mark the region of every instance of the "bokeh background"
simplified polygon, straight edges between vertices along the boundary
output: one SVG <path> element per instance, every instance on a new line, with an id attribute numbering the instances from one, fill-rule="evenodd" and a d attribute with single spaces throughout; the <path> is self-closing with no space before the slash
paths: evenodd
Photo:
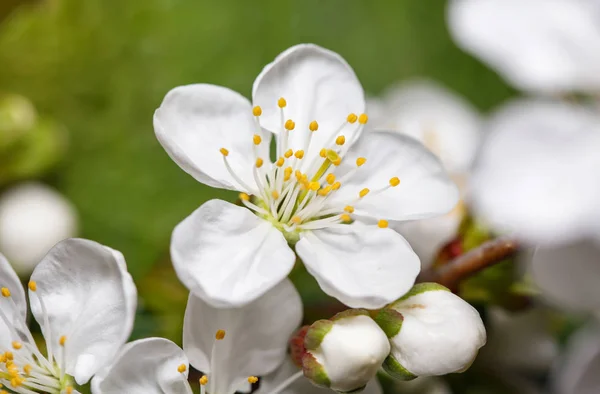
<path id="1" fill-rule="evenodd" d="M 516 93 L 498 75 L 456 47 L 446 30 L 445 1 L 306 0 L 291 2 L 278 0 L 250 1 L 159 0 L 129 1 L 107 0 L 48 0 L 32 1 L 4 0 L 0 2 L 0 94 L 20 94 L 32 103 L 39 116 L 34 135 L 18 150 L 0 150 L 0 193 L 25 180 L 37 179 L 53 187 L 69 199 L 78 212 L 79 234 L 122 251 L 140 292 L 140 306 L 133 336 L 137 338 L 152 335 L 164 336 L 179 342 L 187 292 L 172 272 L 168 251 L 172 228 L 206 200 L 217 197 L 234 201 L 236 195 L 202 186 L 170 160 L 153 135 L 152 117 L 167 91 L 178 85 L 203 82 L 227 86 L 249 97 L 254 78 L 264 65 L 289 46 L 309 41 L 338 52 L 353 66 L 368 95 L 378 96 L 388 85 L 414 77 L 432 78 L 469 100 L 485 113 Z M 293 277 L 303 295 L 309 320 L 329 315 L 338 307 L 326 300 L 314 282 L 301 270 L 296 270 Z M 490 377 L 474 372 L 449 379 L 456 393 L 494 393 L 513 392 L 492 382 Z M 387 387 L 390 393 L 406 391 Z"/>

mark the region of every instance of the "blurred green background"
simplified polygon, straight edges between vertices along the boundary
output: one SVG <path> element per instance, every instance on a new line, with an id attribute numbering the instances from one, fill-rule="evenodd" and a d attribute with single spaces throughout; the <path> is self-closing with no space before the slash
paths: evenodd
<path id="1" fill-rule="evenodd" d="M 41 179 L 57 188 L 74 203 L 80 213 L 81 235 L 122 251 L 140 290 L 141 306 L 134 336 L 163 335 L 178 340 L 187 293 L 174 276 L 168 260 L 169 238 L 174 226 L 207 199 L 221 197 L 232 200 L 236 196 L 203 186 L 181 170 L 168 157 L 155 138 L 152 125 L 152 116 L 167 91 L 178 85 L 201 82 L 225 85 L 248 96 L 254 79 L 263 66 L 288 47 L 303 42 L 313 42 L 340 53 L 353 66 L 367 93 L 375 96 L 393 82 L 417 76 L 435 79 L 468 99 L 485 112 L 514 93 L 494 73 L 458 49 L 451 41 L 445 25 L 445 1 L 406 0 L 402 1 L 347 0 L 255 1 L 146 0 L 142 1 L 103 0 L 54 0 L 22 2 L 11 0 L 0 5 L 0 92 L 21 94 L 31 100 L 40 114 L 62 124 L 68 134 L 68 150 L 60 152 L 60 162 Z M 301 271 L 295 273 L 295 280 L 303 282 L 302 291 L 310 314 L 311 307 L 320 296 L 318 288 Z M 13 179 L 6 177 L 4 187 L 8 187 Z"/>

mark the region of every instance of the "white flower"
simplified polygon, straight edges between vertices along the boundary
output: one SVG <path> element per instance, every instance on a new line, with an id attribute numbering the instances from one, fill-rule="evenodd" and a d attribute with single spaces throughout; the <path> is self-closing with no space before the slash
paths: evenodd
<path id="1" fill-rule="evenodd" d="M 570 337 L 565 350 L 561 357 L 555 365 L 550 376 L 550 386 L 552 394 L 594 394 L 599 392 L 600 388 L 600 376 L 599 372 L 600 364 L 600 328 L 597 323 L 592 322 L 578 331 Z"/>
<path id="2" fill-rule="evenodd" d="M 79 239 L 68 239 L 57 244 L 35 268 L 28 286 L 31 310 L 44 335 L 47 352 L 44 356 L 36 345 L 26 323 L 27 302 L 24 291 L 16 275 L 5 258 L 0 254 L 0 383 L 15 393 L 28 394 L 39 392 L 54 394 L 63 393 L 74 393 L 73 380 L 79 384 L 84 384 L 101 368 L 114 358 L 131 333 L 136 307 L 136 288 L 126 269 L 125 260 L 119 252 L 91 241 Z"/>
<path id="3" fill-rule="evenodd" d="M 533 281 L 541 290 L 544 297 L 554 304 L 572 311 L 592 313 L 600 317 L 600 289 L 598 285 L 598 278 L 600 278 L 600 240 L 580 240 L 566 245 L 539 248 L 535 251 L 530 266 L 530 271 Z"/>
<path id="4" fill-rule="evenodd" d="M 208 201 L 175 228 L 170 253 L 180 278 L 192 292 L 216 306 L 240 306 L 256 298 L 287 276 L 296 260 L 289 242 L 325 292 L 352 307 L 378 308 L 397 298 L 410 289 L 419 270 L 419 261 L 407 242 L 396 232 L 387 228 L 388 222 L 425 218 L 448 212 L 457 202 L 457 192 L 436 157 L 411 138 L 387 132 L 361 133 L 365 123 L 363 90 L 353 71 L 339 55 L 314 45 L 298 45 L 280 55 L 260 73 L 253 86 L 253 107 L 244 97 L 226 88 L 209 85 L 191 85 L 176 88 L 168 93 L 154 117 L 154 125 L 158 139 L 174 161 L 199 181 L 211 186 L 240 191 L 245 208 L 217 200 Z M 269 149 L 272 133 L 277 145 L 275 163 L 271 162 Z"/>
<path id="5" fill-rule="evenodd" d="M 530 91 L 548 93 L 572 91 L 585 91 L 594 93 L 600 90 L 600 75 L 597 71 L 600 67 L 600 29 L 598 29 L 598 18 L 600 14 L 600 3 L 596 0 L 454 0 L 449 3 L 448 18 L 450 30 L 458 44 L 490 65 L 512 84 L 519 88 Z"/>
<path id="6" fill-rule="evenodd" d="M 277 388 L 286 385 L 286 388 L 276 392 L 280 394 L 332 394 L 331 389 L 319 387 L 313 384 L 307 378 L 293 379 L 299 371 L 298 367 L 289 359 L 285 359 L 287 360 L 274 372 L 261 379 L 260 384 L 260 388 L 253 394 L 268 394 L 272 392 Z M 383 394 L 383 391 L 377 378 L 372 378 L 367 384 L 361 394 Z M 285 385 L 291 379 L 295 380 L 292 384 Z"/>
<path id="7" fill-rule="evenodd" d="M 515 101 L 500 109 L 491 119 L 486 129 L 487 136 L 479 152 L 471 180 L 469 193 L 474 211 L 497 230 L 510 232 L 524 241 L 536 244 L 550 244 L 570 242 L 598 232 L 600 225 L 600 177 L 596 176 L 600 164 L 600 115 L 588 108 L 557 102 L 531 99 Z"/>
<path id="8" fill-rule="evenodd" d="M 184 350 L 166 339 L 152 338 L 136 341 L 127 345 L 113 363 L 95 376 L 92 382 L 93 394 L 188 394 L 192 392 L 187 380 L 190 364 L 205 374 L 201 381 L 201 394 L 233 394 L 238 390 L 248 391 L 249 384 L 256 376 L 270 374 L 284 362 L 289 337 L 301 322 L 302 307 L 299 295 L 289 280 L 285 280 L 261 297 L 241 308 L 222 309 L 213 307 L 191 294 L 187 306 L 184 323 L 183 344 Z"/>
<path id="9" fill-rule="evenodd" d="M 308 328 L 304 340 L 305 352 L 302 356 L 302 363 L 304 375 L 317 385 L 330 388 L 341 393 L 355 392 L 362 389 L 375 377 L 377 372 L 390 352 L 390 345 L 384 332 L 370 316 L 366 310 L 347 310 L 336 315 L 330 319 L 317 321 Z"/>
<path id="10" fill-rule="evenodd" d="M 75 236 L 77 231 L 77 213 L 71 203 L 63 196 L 48 186 L 38 183 L 25 183 L 7 190 L 0 198 L 0 250 L 12 264 L 19 275 L 29 275 L 37 263 L 41 260 L 48 250 L 61 240 Z"/>
<path id="11" fill-rule="evenodd" d="M 453 179 L 457 184 L 463 198 L 472 162 L 479 143 L 482 119 L 476 109 L 466 100 L 432 81 L 424 80 L 412 80 L 389 88 L 381 98 L 368 101 L 368 108 L 371 115 L 369 125 L 374 130 L 381 129 L 392 130 L 409 135 L 419 140 L 430 150 L 439 157 Z M 455 236 L 464 214 L 464 206 L 460 201 L 451 212 L 445 215 L 428 219 L 397 224 L 393 228 L 405 236 L 421 260 L 423 269 L 433 263 L 438 250 Z"/>
<path id="12" fill-rule="evenodd" d="M 422 283 L 417 285 L 404 297 L 381 310 L 375 319 L 385 332 L 390 340 L 392 352 L 383 365 L 385 370 L 393 376 L 401 380 L 410 380 L 420 376 L 434 376 L 457 372 L 462 372 L 468 368 L 474 360 L 479 350 L 486 343 L 486 331 L 480 316 L 476 309 L 441 285 L 433 283 Z"/>

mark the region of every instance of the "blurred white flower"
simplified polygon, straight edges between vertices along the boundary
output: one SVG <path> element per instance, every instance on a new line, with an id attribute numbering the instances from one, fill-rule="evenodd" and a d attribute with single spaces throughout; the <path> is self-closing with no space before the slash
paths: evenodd
<path id="1" fill-rule="evenodd" d="M 558 93 L 572 91 L 580 91 L 596 93 L 600 90 L 600 29 L 598 21 L 600 17 L 600 2 L 596 0 L 453 0 L 449 2 L 448 21 L 451 33 L 458 44 L 464 49 L 484 61 L 515 86 L 523 90 L 547 93 Z"/>
<path id="2" fill-rule="evenodd" d="M 4 257 L 0 254 L 0 383 L 15 393 L 28 394 L 36 392 L 70 394 L 75 392 L 73 383 L 84 384 L 97 372 L 113 359 L 131 334 L 137 303 L 137 292 L 132 279 L 127 270 L 123 255 L 117 251 L 91 241 L 80 239 L 69 239 L 59 243 L 49 252 L 35 269 L 28 284 L 31 312 L 41 328 L 45 342 L 46 356 L 41 353 L 27 325 L 27 302 L 24 290 L 16 274 Z"/>
<path id="3" fill-rule="evenodd" d="M 408 294 L 380 311 L 375 319 L 385 332 L 391 343 L 391 353 L 383 365 L 386 371 L 399 380 L 410 380 L 420 376 L 435 376 L 464 371 L 470 367 L 480 348 L 486 344 L 486 331 L 482 320 L 476 309 L 441 285 L 434 283 L 422 283 L 414 286 Z"/>
<path id="4" fill-rule="evenodd" d="M 97 394 L 127 393 L 132 394 L 192 394 L 187 380 L 190 364 L 205 374 L 201 381 L 201 394 L 233 394 L 239 390 L 248 391 L 249 383 L 255 380 L 257 375 L 265 375 L 274 371 L 284 362 L 289 338 L 300 323 L 302 316 L 302 306 L 299 294 L 287 279 L 257 299 L 241 308 L 215 308 L 190 293 L 184 321 L 183 350 L 170 341 L 160 338 L 149 338 L 129 343 L 109 366 L 95 376 L 92 382 L 92 393 Z M 293 378 L 300 378 L 300 372 Z"/>
<path id="5" fill-rule="evenodd" d="M 370 99 L 367 104 L 370 115 L 369 129 L 383 129 L 406 134 L 421 141 L 427 148 L 439 157 L 459 189 L 463 198 L 472 162 L 479 144 L 482 119 L 477 110 L 466 100 L 433 81 L 423 80 L 413 80 L 390 87 L 380 98 Z M 464 215 L 464 204 L 460 202 L 450 213 L 433 218 L 396 224 L 392 227 L 405 236 L 421 260 L 423 268 L 427 268 L 434 260 L 440 248 L 455 237 L 460 223 Z"/>
<path id="6" fill-rule="evenodd" d="M 72 204 L 56 191 L 42 183 L 24 183 L 8 190 L 0 196 L 0 250 L 8 259 L 17 273 L 22 276 L 31 273 L 35 266 L 52 247 L 61 240 L 75 236 L 77 231 L 77 214 Z"/>
<path id="7" fill-rule="evenodd" d="M 511 233 L 524 241 L 535 244 L 548 244 L 565 243 L 598 233 L 600 226 L 600 178 L 597 173 L 600 163 L 600 115 L 589 108 L 558 102 L 531 99 L 514 101 L 497 111 L 486 126 L 486 138 L 479 152 L 470 181 L 469 195 L 474 211 L 498 231 Z"/>
<path id="8" fill-rule="evenodd" d="M 552 394 L 596 394 L 600 392 L 600 328 L 597 323 L 593 322 L 578 331 L 570 338 L 564 353 L 555 366 L 550 377 Z"/>
<path id="9" fill-rule="evenodd" d="M 353 70 L 338 54 L 314 45 L 304 44 L 289 48 L 263 69 L 253 85 L 253 107 L 247 99 L 227 88 L 211 85 L 193 85 L 178 87 L 168 93 L 154 117 L 155 134 L 171 158 L 199 181 L 213 187 L 241 191 L 240 198 L 245 208 L 218 200 L 208 201 L 174 229 L 170 254 L 180 279 L 192 292 L 219 307 L 240 306 L 257 298 L 288 275 L 296 260 L 290 244 L 326 293 L 353 307 L 378 308 L 398 298 L 412 287 L 420 268 L 419 260 L 403 237 L 387 227 L 394 222 L 432 217 L 448 212 L 456 205 L 458 193 L 438 159 L 411 137 L 387 132 L 361 133 L 367 121 L 363 90 Z M 272 164 L 269 151 L 272 134 L 276 137 L 277 159 Z"/>

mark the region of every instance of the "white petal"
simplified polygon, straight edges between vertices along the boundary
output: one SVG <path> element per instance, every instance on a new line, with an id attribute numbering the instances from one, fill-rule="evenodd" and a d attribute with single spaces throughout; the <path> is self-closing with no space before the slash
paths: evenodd
<path id="1" fill-rule="evenodd" d="M 189 365 L 186 355 L 177 345 L 168 340 L 160 338 L 148 338 L 128 343 L 111 364 L 92 379 L 92 393 L 97 394 L 119 394 L 123 393 L 134 394 L 192 394 L 187 381 Z M 182 373 L 177 370 L 183 364 L 187 369 Z"/>
<path id="2" fill-rule="evenodd" d="M 10 349 L 12 346 L 12 341 L 18 339 L 13 337 L 12 332 L 7 325 L 4 319 L 8 320 L 9 324 L 17 320 L 25 322 L 27 311 L 27 303 L 23 287 L 17 275 L 5 257 L 0 252 L 0 288 L 7 288 L 10 292 L 10 298 L 6 298 L 0 295 L 0 321 L 0 349 Z"/>
<path id="3" fill-rule="evenodd" d="M 171 255 L 175 269 L 181 281 L 196 295 L 214 306 L 225 307 L 241 306 L 257 298 L 273 287 L 289 274 L 295 261 L 295 256 L 281 233 L 269 223 L 258 217 L 249 210 L 221 200 L 209 200 L 176 227 L 173 233 L 171 245 Z"/>
<path id="4" fill-rule="evenodd" d="M 296 250 L 308 270 L 317 280 L 322 290 L 350 307 L 376 309 L 401 297 L 412 287 L 420 269 L 419 259 L 402 236 L 390 229 L 382 229 L 376 226 L 364 226 L 356 224 L 344 229 L 326 229 L 301 233 L 301 239 L 296 245 Z"/>
<path id="5" fill-rule="evenodd" d="M 598 374 L 600 367 L 600 328 L 597 324 L 590 324 L 577 332 L 570 338 L 564 355 L 562 359 L 554 368 L 551 378 L 552 394 L 597 394 L 600 386 L 600 374 Z"/>
<path id="6" fill-rule="evenodd" d="M 486 342 L 486 333 L 485 328 L 477 310 L 459 297 L 449 291 L 441 290 L 431 290 L 414 295 L 390 306 L 402 314 L 403 320 L 400 331 L 392 340 L 392 353 L 398 362 L 407 370 L 417 376 L 435 376 L 461 371 L 469 367 L 475 358 L 478 351 Z"/>
<path id="7" fill-rule="evenodd" d="M 341 188 L 328 199 L 328 206 L 343 206 L 349 203 L 354 205 L 356 215 L 392 220 L 407 220 L 420 219 L 437 216 L 449 212 L 458 203 L 458 190 L 447 174 L 438 158 L 430 152 L 418 141 L 408 136 L 388 131 L 378 131 L 363 134 L 359 141 L 353 145 L 336 172 L 339 177 L 356 167 L 356 159 L 364 156 L 367 160 L 348 181 L 344 182 Z M 400 185 L 388 189 L 378 194 L 373 192 L 388 186 L 392 177 L 399 177 Z M 369 188 L 372 192 L 354 204 L 362 188 Z"/>
<path id="8" fill-rule="evenodd" d="M 286 355 L 287 345 L 290 336 L 300 323 L 302 316 L 302 304 L 298 293 L 289 280 L 285 279 L 273 289 L 251 303 L 243 307 L 226 309 L 213 307 L 193 295 L 189 299 L 184 322 L 184 349 L 194 367 L 209 375 L 209 393 L 230 393 L 232 388 L 237 387 L 240 381 L 250 376 L 265 375 L 276 369 L 283 361 Z M 226 332 L 225 339 L 215 342 L 215 332 L 220 329 Z M 211 360 L 213 343 L 216 347 L 215 352 L 216 359 Z"/>
<path id="9" fill-rule="evenodd" d="M 40 183 L 31 182 L 22 184 L 10 189 L 3 194 L 0 200 L 0 249 L 12 263 L 16 271 L 22 276 L 30 274 L 35 266 L 54 245 L 61 240 L 75 236 L 77 229 L 77 214 L 72 204 L 56 191 L 49 187 Z"/>
<path id="10" fill-rule="evenodd" d="M 59 344 L 59 338 L 65 335 L 66 372 L 74 377 L 78 384 L 84 384 L 95 373 L 114 357 L 130 335 L 135 315 L 136 293 L 132 278 L 126 271 L 123 257 L 119 252 L 91 241 L 80 239 L 68 239 L 57 244 L 40 263 L 33 273 L 31 279 L 37 283 L 37 292 L 30 292 L 31 306 L 34 316 L 43 329 L 46 342 L 51 344 L 61 364 L 62 354 Z M 39 299 L 41 298 L 48 314 L 49 326 L 44 328 L 44 315 Z"/>
<path id="11" fill-rule="evenodd" d="M 263 140 L 259 148 L 260 155 L 267 160 L 271 135 L 258 129 L 253 118 L 251 105 L 247 99 L 232 90 L 214 85 L 198 84 L 177 87 L 169 92 L 154 115 L 154 125 L 156 136 L 171 158 L 185 171 L 204 184 L 215 187 L 250 192 L 229 174 L 219 149 L 224 148 L 229 151 L 228 159 L 235 174 L 250 188 L 256 187 L 252 173 L 255 160 L 253 134 L 260 134 Z"/>
<path id="12" fill-rule="evenodd" d="M 262 107 L 263 113 L 260 119 L 263 127 L 277 134 L 282 130 L 280 110 L 277 104 L 279 98 L 284 97 L 288 103 L 284 110 L 284 119 L 292 119 L 296 124 L 296 128 L 290 133 L 291 149 L 305 149 L 309 134 L 308 127 L 310 122 L 316 120 L 320 127 L 313 135 L 310 149 L 305 156 L 308 159 L 314 157 L 321 149 L 332 144 L 338 130 L 350 113 L 361 114 L 365 109 L 364 94 L 361 85 L 352 69 L 342 57 L 331 51 L 312 44 L 302 44 L 290 48 L 282 53 L 270 64 L 266 66 L 254 82 L 253 91 L 253 103 Z M 342 132 L 350 144 L 357 136 L 359 125 L 357 121 L 354 125 L 347 125 Z"/>
<path id="13" fill-rule="evenodd" d="M 556 102 L 537 100 L 519 100 L 511 103 L 497 112 L 487 126 L 487 136 L 477 158 L 469 192 L 475 211 L 498 231 L 508 231 L 528 242 L 553 244 L 579 238 L 587 234 L 597 223 L 600 207 L 597 203 L 600 199 L 600 183 L 596 169 L 600 167 L 600 117 L 589 109 Z"/>
<path id="14" fill-rule="evenodd" d="M 600 76 L 597 71 L 600 66 L 600 29 L 598 29 L 598 2 L 578 0 L 455 0 L 450 3 L 448 15 L 450 30 L 458 44 L 487 63 L 515 86 L 527 90 L 550 93 L 577 90 L 595 92 L 600 88 Z"/>
<path id="15" fill-rule="evenodd" d="M 481 350 L 480 358 L 499 368 L 517 369 L 523 372 L 543 373 L 547 371 L 558 355 L 558 342 L 551 334 L 549 316 L 542 308 L 534 308 L 520 313 L 510 313 L 498 307 L 493 307 L 488 310 L 488 342 Z"/>
<path id="16" fill-rule="evenodd" d="M 600 245 L 592 241 L 581 241 L 560 247 L 537 249 L 532 259 L 531 266 L 531 272 L 533 280 L 541 289 L 544 295 L 551 301 L 561 306 L 575 311 L 600 312 L 600 288 L 597 281 L 600 276 Z"/>
<path id="17" fill-rule="evenodd" d="M 409 135 L 423 143 L 426 147 L 439 157 L 446 168 L 449 172 L 462 174 L 469 170 L 479 142 L 481 123 L 481 117 L 477 111 L 471 104 L 461 97 L 432 81 L 424 80 L 413 80 L 390 87 L 383 96 L 381 107 L 373 114 L 369 104 L 369 126 L 373 129 L 381 129 L 397 131 Z"/>

